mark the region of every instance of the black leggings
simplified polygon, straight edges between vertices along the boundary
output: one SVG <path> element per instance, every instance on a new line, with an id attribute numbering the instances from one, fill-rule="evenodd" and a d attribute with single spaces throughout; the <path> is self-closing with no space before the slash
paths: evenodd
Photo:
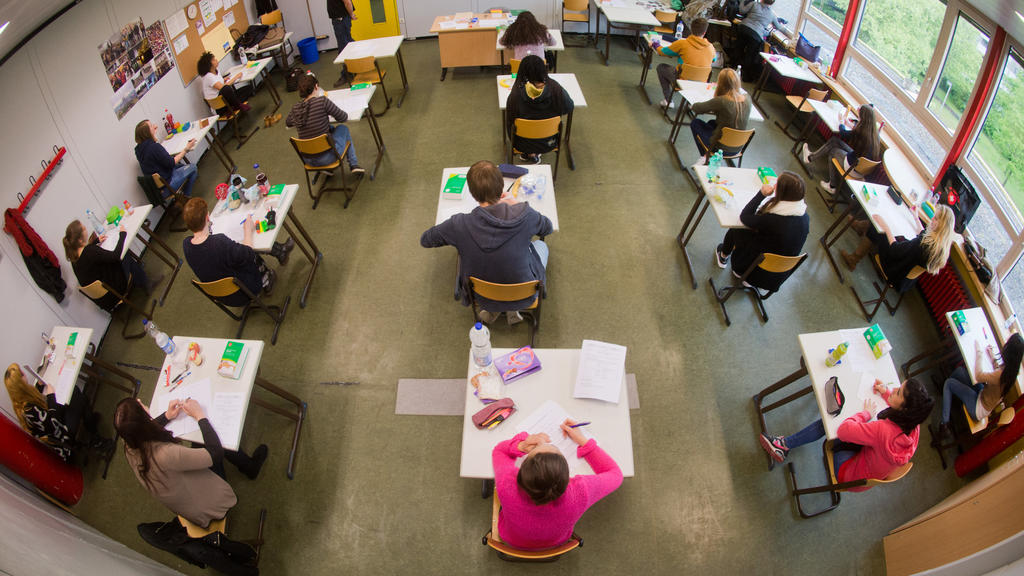
<path id="1" fill-rule="evenodd" d="M 208 420 L 204 418 L 198 422 L 204 441 L 203 447 L 209 452 L 212 460 L 211 471 L 226 480 L 224 465 L 225 459 L 245 474 L 253 468 L 253 462 L 250 456 L 241 451 L 225 450 L 221 444 L 218 436 Z"/>
<path id="2" fill-rule="evenodd" d="M 244 101 L 248 99 L 252 93 L 251 87 L 247 86 L 237 89 L 232 85 L 224 84 L 218 93 L 228 105 L 231 110 L 240 110 Z M 216 110 L 220 114 L 231 111 L 224 108 Z"/>

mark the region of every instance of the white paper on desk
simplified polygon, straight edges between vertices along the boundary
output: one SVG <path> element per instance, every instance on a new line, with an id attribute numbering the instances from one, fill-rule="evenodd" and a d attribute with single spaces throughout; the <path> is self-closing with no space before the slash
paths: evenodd
<path id="1" fill-rule="evenodd" d="M 55 396 L 59 398 L 70 398 L 72 389 L 76 384 L 77 378 L 75 372 L 71 367 L 66 365 L 61 371 L 55 384 Z M 70 358 L 66 360 L 66 364 L 72 364 L 76 361 Z"/>
<path id="2" fill-rule="evenodd" d="M 163 394 L 152 408 L 151 413 L 157 415 L 165 413 L 169 404 L 172 399 L 185 400 L 189 398 L 196 400 L 208 413 L 212 405 L 212 390 L 209 378 L 205 378 L 200 380 L 184 383 L 169 393 Z M 198 422 L 182 411 L 176 419 L 168 423 L 165 428 L 171 431 L 175 438 L 199 430 Z M 164 375 L 161 371 L 161 380 Z"/>
<path id="3" fill-rule="evenodd" d="M 849 343 L 847 354 L 842 359 L 843 364 L 848 362 L 851 370 L 855 372 L 866 372 L 870 370 L 875 360 L 873 355 L 864 337 L 862 330 L 851 330 L 848 329 L 839 331 L 844 341 Z"/>
<path id="4" fill-rule="evenodd" d="M 455 29 L 458 23 L 454 21 L 443 21 L 439 23 L 440 29 L 444 30 Z"/>
<path id="5" fill-rule="evenodd" d="M 591 398 L 613 403 L 619 402 L 624 374 L 625 359 L 627 350 L 625 346 L 590 340 L 583 340 L 574 392 L 574 398 Z"/>
<path id="6" fill-rule="evenodd" d="M 169 37 L 174 37 L 185 31 L 188 25 L 185 10 L 183 9 L 177 11 L 169 16 L 165 21 L 165 23 Z"/>
<path id="7" fill-rule="evenodd" d="M 233 393 L 222 392 L 214 394 L 212 404 L 208 412 L 209 420 L 222 442 L 228 439 L 239 438 L 242 425 L 242 417 L 245 406 L 245 395 L 241 393 Z"/>
<path id="8" fill-rule="evenodd" d="M 255 223 L 266 217 L 269 207 L 266 201 L 261 201 L 255 204 L 244 204 L 233 211 L 227 210 L 211 217 L 213 233 L 223 234 L 235 241 L 240 243 L 244 238 L 243 221 L 251 214 Z"/>
<path id="9" fill-rule="evenodd" d="M 551 444 L 558 448 L 568 462 L 571 474 L 574 474 L 579 460 L 577 456 L 577 444 L 565 435 L 561 429 L 561 424 L 570 416 L 561 405 L 552 400 L 548 400 L 517 425 L 516 431 L 531 434 L 545 433 L 549 436 Z M 588 438 L 593 437 L 583 428 L 578 428 Z M 522 462 L 519 458 L 517 465 Z"/>
<path id="10" fill-rule="evenodd" d="M 182 35 L 174 39 L 173 44 L 174 49 L 176 54 L 180 54 L 186 50 L 189 46 L 189 41 L 187 35 Z"/>
<path id="11" fill-rule="evenodd" d="M 859 411 L 861 405 L 863 405 L 864 401 L 873 398 L 882 398 L 875 393 L 873 388 L 874 386 L 875 378 L 873 374 L 865 373 L 861 373 L 860 381 L 858 387 L 858 392 L 857 396 L 859 402 L 857 407 Z"/>
<path id="12" fill-rule="evenodd" d="M 460 12 L 453 15 L 453 20 L 463 20 L 467 21 L 473 18 L 473 12 Z"/>

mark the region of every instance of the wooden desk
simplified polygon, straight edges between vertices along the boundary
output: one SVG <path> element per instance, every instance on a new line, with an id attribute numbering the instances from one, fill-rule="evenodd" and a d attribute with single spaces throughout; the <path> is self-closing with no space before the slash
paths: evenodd
<path id="1" fill-rule="evenodd" d="M 265 58 L 263 59 L 251 61 L 244 65 L 240 64 L 229 69 L 225 76 L 229 77 L 241 72 L 242 76 L 235 84 L 244 84 L 251 83 L 255 84 L 258 77 L 262 77 L 262 85 L 266 86 L 275 105 L 272 111 L 276 111 L 281 106 L 281 100 L 276 89 L 270 81 L 268 76 L 267 67 L 273 58 Z"/>
<path id="2" fill-rule="evenodd" d="M 334 64 L 342 64 L 347 60 L 372 56 L 376 59 L 392 57 L 396 58 L 403 86 L 403 91 L 396 105 L 400 108 L 408 90 L 408 82 L 401 51 L 401 47 L 404 37 L 399 35 L 386 37 L 355 41 L 347 44 L 334 60 Z"/>
<path id="3" fill-rule="evenodd" d="M 759 108 L 767 119 L 768 115 L 759 104 L 759 99 L 769 76 L 770 69 L 774 69 L 781 76 L 807 82 L 820 83 L 819 78 L 812 70 L 798 66 L 791 57 L 770 54 L 761 52 L 760 55 L 767 65 L 762 67 L 762 72 L 752 96 L 752 103 Z"/>
<path id="4" fill-rule="evenodd" d="M 571 146 L 571 131 L 575 108 L 587 108 L 587 103 L 575 74 L 569 73 L 556 73 L 548 75 L 564 88 L 569 97 L 573 100 L 574 108 L 567 115 L 565 131 L 563 141 L 567 154 L 567 164 L 572 171 L 576 168 Z M 498 102 L 499 108 L 502 112 L 502 120 L 501 131 L 504 143 L 507 137 L 506 128 L 508 124 L 506 113 L 507 102 L 514 81 L 510 75 L 499 75 L 496 80 L 497 84 Z"/>
<path id="5" fill-rule="evenodd" d="M 445 80 L 448 68 L 470 66 L 496 66 L 501 64 L 498 53 L 494 49 L 498 36 L 497 27 L 507 26 L 514 20 L 507 16 L 493 17 L 489 14 L 475 14 L 476 23 L 463 20 L 456 20 L 454 15 L 436 17 L 429 32 L 438 34 L 441 68 L 441 81 Z"/>
<path id="6" fill-rule="evenodd" d="M 277 53 L 273 57 L 280 57 L 279 66 L 282 77 L 287 77 L 288 69 L 286 46 L 291 44 L 291 39 L 294 33 L 287 31 L 281 42 L 261 48 L 257 45 L 244 50 L 250 59 L 259 59 L 260 55 Z M 294 45 L 291 52 L 294 54 Z"/>
<path id="7" fill-rule="evenodd" d="M 262 253 L 269 253 L 277 239 L 281 228 L 286 231 L 307 258 L 311 266 L 300 300 L 300 307 L 305 307 L 310 289 L 323 255 L 294 212 L 290 209 L 299 188 L 299 184 L 287 184 L 280 195 L 271 195 L 249 204 L 243 204 L 235 210 L 226 210 L 227 199 L 219 201 L 211 212 L 210 218 L 213 233 L 222 233 L 238 243 L 244 239 L 243 222 L 251 214 L 255 222 L 264 219 L 269 209 L 275 209 L 277 227 L 265 232 L 253 234 L 253 250 Z"/>
<path id="8" fill-rule="evenodd" d="M 375 144 L 377 148 L 377 155 L 369 173 L 370 180 L 374 180 L 376 172 L 381 162 L 385 148 L 379 126 L 370 103 L 377 87 L 371 84 L 370 86 L 356 90 L 344 89 L 330 91 L 325 94 L 333 103 L 346 112 L 349 120 L 358 122 L 364 116 L 364 112 L 369 111 L 365 115 Z"/>
<path id="9" fill-rule="evenodd" d="M 684 120 L 691 115 L 690 112 L 693 104 L 707 101 L 713 99 L 717 84 L 677 79 L 676 82 L 681 98 L 676 114 L 671 126 L 668 141 L 680 167 L 685 169 L 685 164 L 680 156 L 675 144 L 682 126 L 687 124 Z M 763 117 L 757 108 L 752 106 L 750 112 L 749 120 L 764 121 Z M 742 92 L 746 95 L 746 91 L 741 88 Z"/>
<path id="10" fill-rule="evenodd" d="M 470 167 L 459 167 L 457 168 L 445 168 L 443 172 L 435 221 L 435 225 L 442 223 L 452 216 L 459 213 L 469 213 L 479 205 L 468 191 L 468 186 L 463 190 L 461 198 L 457 200 L 444 197 L 444 187 L 450 176 L 454 174 L 466 175 Z M 541 199 L 534 197 L 528 199 L 530 206 L 551 220 L 554 231 L 558 231 L 559 225 L 551 167 L 546 164 L 521 166 L 531 174 L 546 177 L 546 191 Z M 504 178 L 504 185 L 507 190 L 514 180 L 510 178 Z"/>
<path id="11" fill-rule="evenodd" d="M 580 349 L 534 349 L 542 364 L 541 371 L 524 377 L 507 386 L 501 385 L 504 394 L 515 402 L 517 411 L 495 429 L 479 430 L 473 425 L 472 416 L 484 406 L 474 394 L 469 379 L 479 371 L 470 354 L 468 365 L 460 469 L 460 477 L 490 480 L 494 478 L 491 453 L 495 445 L 515 435 L 516 426 L 547 400 L 554 400 L 575 418 L 592 422 L 586 430 L 616 462 L 625 477 L 633 477 L 635 473 L 628 401 L 624 377 L 619 402 L 615 404 L 593 399 L 574 398 L 573 394 L 579 362 Z M 594 472 L 582 458 L 577 472 L 587 474 Z M 496 357 L 514 350 L 495 348 L 492 353 Z"/>
<path id="12" fill-rule="evenodd" d="M 612 28 L 631 30 L 638 34 L 641 31 L 661 26 L 660 22 L 656 19 L 646 2 L 642 4 L 633 0 L 617 0 L 613 1 L 599 1 L 595 38 L 595 45 L 600 31 L 600 24 L 601 16 L 605 16 L 606 26 L 606 45 L 604 51 L 601 55 L 607 67 L 610 51 L 610 34 Z M 663 6 L 664 10 L 670 10 L 668 6 Z"/>
<path id="13" fill-rule="evenodd" d="M 123 260 L 128 253 L 130 246 L 134 239 L 138 239 L 147 248 L 153 248 L 153 253 L 171 268 L 171 274 L 158 301 L 161 307 L 183 262 L 182 258 L 161 238 L 153 233 L 147 218 L 153 207 L 148 204 L 144 205 L 133 206 L 133 212 L 123 216 L 119 226 L 123 226 L 126 233 L 126 238 L 119 256 Z M 112 251 L 116 247 L 119 236 L 119 229 L 115 226 L 108 226 L 105 241 L 100 245 L 104 250 Z M 138 234 L 140 230 L 148 236 L 148 240 Z M 159 248 L 155 249 L 153 243 Z"/>
<path id="14" fill-rule="evenodd" d="M 218 363 L 229 339 L 174 336 L 173 341 L 179 351 L 186 351 L 190 342 L 198 342 L 205 361 L 199 366 L 188 364 L 191 374 L 181 382 L 182 387 L 209 377 L 214 403 L 218 394 L 242 394 L 240 419 L 236 428 L 219 419 L 212 406 L 203 406 L 225 449 L 238 450 L 248 408 L 250 402 L 293 420 L 295 424 L 287 470 L 288 479 L 294 478 L 294 466 L 299 437 L 308 406 L 306 402 L 258 375 L 258 369 L 264 345 L 263 341 L 230 339 L 234 341 L 243 343 L 248 350 L 240 376 L 236 379 L 225 378 L 217 373 Z M 161 404 L 159 400 L 170 393 L 164 373 L 171 365 L 172 356 L 165 356 L 150 405 L 150 412 L 154 417 L 163 412 L 158 407 L 166 404 L 166 400 Z M 296 406 L 294 412 L 251 395 L 255 385 Z M 202 442 L 202 433 L 198 429 L 180 437 L 191 442 Z M 183 411 L 179 418 L 188 418 Z M 172 378 L 178 374 L 172 369 Z"/>
<path id="15" fill-rule="evenodd" d="M 677 236 L 676 240 L 682 250 L 685 264 L 691 278 L 692 289 L 696 290 L 697 284 L 690 257 L 687 250 L 688 243 L 710 205 L 722 228 L 745 228 L 739 218 L 741 212 L 753 196 L 760 193 L 761 182 L 755 169 L 734 168 L 725 166 L 719 167 L 720 184 L 710 183 L 706 177 L 707 166 L 693 165 L 691 177 L 699 187 L 701 191 Z M 731 196 L 725 189 L 732 192 Z"/>
<path id="16" fill-rule="evenodd" d="M 216 126 L 219 115 L 214 115 L 191 122 L 188 131 L 170 136 L 160 143 L 172 157 L 185 150 L 189 140 L 205 138 L 218 158 L 230 174 L 236 170 L 237 166 L 217 137 Z"/>
<path id="17" fill-rule="evenodd" d="M 552 58 L 550 63 L 552 72 L 557 72 L 557 53 L 565 50 L 565 46 L 561 35 L 561 31 L 557 29 L 549 29 L 548 31 L 552 38 L 553 43 L 545 47 L 545 51 L 552 51 Z M 506 54 L 510 62 L 514 53 L 512 48 L 506 48 L 502 43 L 504 32 L 500 32 L 496 41 L 495 50 L 499 52 L 502 68 L 504 69 L 506 58 Z"/>

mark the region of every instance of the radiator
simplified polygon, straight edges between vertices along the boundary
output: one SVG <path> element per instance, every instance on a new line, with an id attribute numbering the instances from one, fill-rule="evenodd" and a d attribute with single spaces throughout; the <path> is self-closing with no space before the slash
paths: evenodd
<path id="1" fill-rule="evenodd" d="M 947 312 L 973 307 L 973 303 L 965 290 L 961 279 L 951 264 L 947 263 L 936 275 L 922 274 L 917 283 L 929 312 L 937 327 L 941 337 L 949 336 L 950 327 L 945 317 Z"/>

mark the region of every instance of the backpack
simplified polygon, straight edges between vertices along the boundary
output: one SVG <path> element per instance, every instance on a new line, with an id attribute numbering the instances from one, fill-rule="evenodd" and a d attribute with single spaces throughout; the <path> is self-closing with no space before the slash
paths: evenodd
<path id="1" fill-rule="evenodd" d="M 188 562 L 201 568 L 209 567 L 220 573 L 232 576 L 258 576 L 259 571 L 256 565 L 257 556 L 255 550 L 247 544 L 230 540 L 222 532 L 215 532 L 198 539 L 189 537 L 186 530 L 176 517 L 168 522 L 158 522 L 138 524 L 137 529 L 141 537 L 149 544 L 171 553 Z"/>

